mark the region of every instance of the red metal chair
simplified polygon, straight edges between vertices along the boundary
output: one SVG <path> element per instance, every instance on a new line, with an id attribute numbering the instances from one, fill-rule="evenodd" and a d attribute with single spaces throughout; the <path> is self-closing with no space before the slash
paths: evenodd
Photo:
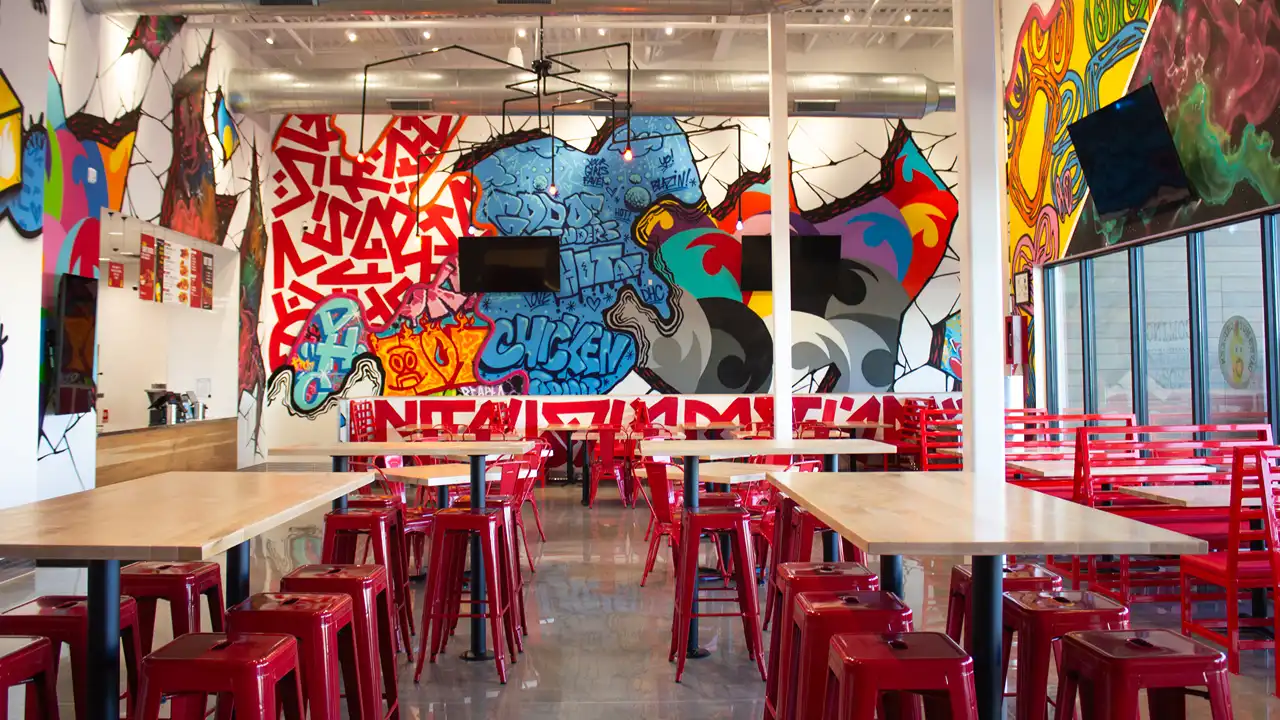
<path id="1" fill-rule="evenodd" d="M 1199 694 L 1190 688 L 1205 685 L 1213 720 L 1232 720 L 1231 699 L 1223 654 L 1183 635 L 1161 629 L 1147 630 L 1072 632 L 1064 636 L 1055 720 L 1071 720 L 1078 690 L 1085 700 L 1082 715 L 1083 720 L 1139 720 L 1139 690 L 1146 690 L 1150 719 L 1186 718 L 1186 695 Z"/>
<path id="2" fill-rule="evenodd" d="M 803 720 L 822 716 L 826 697 L 827 663 L 831 639 L 838 634 L 853 633 L 903 633 L 912 631 L 912 611 L 892 592 L 802 592 L 796 596 L 789 622 L 778 627 L 784 636 L 780 650 L 785 676 L 779 679 L 778 709 L 776 717 L 782 720 Z"/>
<path id="3" fill-rule="evenodd" d="M 351 597 L 344 594 L 297 593 L 261 593 L 252 596 L 230 610 L 227 615 L 228 635 L 233 640 L 247 634 L 278 634 L 292 636 L 297 640 L 300 676 L 304 705 L 313 720 L 340 720 L 339 699 L 344 685 L 349 718 L 359 718 L 368 701 L 364 696 L 368 691 L 360 685 L 355 642 L 355 626 Z"/>
<path id="4" fill-rule="evenodd" d="M 1003 599 L 1003 616 L 1004 630 L 1003 645 L 1004 673 L 1007 678 L 1012 640 L 1016 632 L 1018 643 L 1018 670 L 1016 692 L 1017 701 L 1016 720 L 1045 720 L 1049 664 L 1061 637 L 1069 632 L 1081 630 L 1122 630 L 1128 628 L 1129 611 L 1126 607 L 1101 595 L 1085 591 L 1017 591 L 1005 593 Z"/>
<path id="5" fill-rule="evenodd" d="M 918 701 L 923 699 L 927 716 L 960 720 L 978 720 L 972 660 L 956 643 L 942 633 L 913 632 L 886 634 L 840 634 L 832 639 L 829 651 L 824 720 L 871 720 L 877 716 L 877 705 L 882 703 L 885 711 L 880 718 L 918 717 Z"/>
<path id="6" fill-rule="evenodd" d="M 962 564 L 953 566 L 950 579 L 949 598 L 946 619 L 946 634 L 964 647 L 967 651 L 971 651 L 972 603 L 970 592 L 972 585 L 972 566 Z M 1003 567 L 1002 588 L 1004 592 L 1023 591 L 1058 591 L 1062 589 L 1062 577 L 1040 565 L 1021 563 L 1010 563 Z"/>
<path id="7" fill-rule="evenodd" d="M 677 540 L 680 536 L 680 517 L 670 474 L 673 470 L 679 472 L 682 468 L 672 463 L 650 461 L 645 463 L 645 481 L 649 488 L 647 496 L 651 512 L 651 522 L 648 535 L 649 545 L 640 585 L 644 586 L 655 565 L 664 537 L 672 550 L 672 565 L 674 569 L 678 554 L 676 550 Z"/>
<path id="8" fill-rule="evenodd" d="M 361 720 L 380 720 L 385 717 L 399 717 L 398 684 L 395 645 L 395 619 L 387 569 L 379 565 L 336 565 L 320 564 L 301 566 L 283 577 L 280 582 L 281 593 L 315 593 L 347 595 L 351 599 L 355 633 L 356 665 L 363 702 Z"/>
<path id="9" fill-rule="evenodd" d="M 958 470 L 962 468 L 962 458 L 950 452 L 959 450 L 962 446 L 961 434 L 962 414 L 960 408 L 923 408 L 920 412 L 919 462 L 921 471 Z"/>
<path id="10" fill-rule="evenodd" d="M 886 434 L 886 441 L 896 446 L 895 466 L 903 468 L 902 457 L 912 458 L 916 464 L 913 469 L 919 469 L 920 443 L 922 429 L 924 425 L 922 414 L 924 410 L 937 407 L 936 399 L 932 397 L 922 398 L 903 398 L 897 430 Z M 885 470 L 889 469 L 889 457 L 885 457 Z"/>
<path id="11" fill-rule="evenodd" d="M 285 720 L 303 720 L 297 641 L 288 635 L 245 634 L 233 640 L 221 633 L 194 633 L 185 635 L 150 654 L 143 661 L 142 679 L 143 699 L 142 720 L 158 720 L 163 697 L 171 697 L 171 720 L 199 720 L 204 717 L 208 694 L 218 694 L 219 718 L 230 718 L 233 707 L 236 720 L 276 720 L 278 707 L 283 707 Z"/>
<path id="12" fill-rule="evenodd" d="M 1280 536 L 1276 519 L 1276 463 L 1280 461 L 1280 448 L 1240 448 L 1235 451 L 1232 467 L 1231 502 L 1228 526 L 1230 535 L 1225 550 L 1204 555 L 1184 556 L 1181 563 L 1181 614 L 1183 635 L 1203 637 L 1226 647 L 1228 669 L 1233 673 L 1240 673 L 1240 654 L 1241 650 L 1276 648 L 1274 638 L 1244 640 L 1241 636 L 1241 628 L 1272 626 L 1274 632 L 1280 632 L 1280 613 L 1272 618 L 1240 617 L 1238 599 L 1247 591 L 1269 589 L 1280 598 Z M 1193 616 L 1194 589 L 1196 585 L 1209 585 L 1224 588 L 1225 617 L 1197 618 Z M 1280 665 L 1275 674 L 1280 681 Z"/>
<path id="13" fill-rule="evenodd" d="M 70 650 L 76 716 L 77 720 L 85 720 L 89 715 L 86 700 L 88 674 L 87 657 L 89 638 L 88 604 L 85 596 L 43 596 L 0 613 L 0 635 L 37 636 L 50 640 L 54 657 L 59 657 L 64 642 Z M 126 671 L 128 716 L 134 716 L 139 696 L 138 691 L 139 663 L 141 659 L 140 625 L 137 604 L 132 597 L 122 596 L 120 601 L 119 624 Z"/>
<path id="14" fill-rule="evenodd" d="M 607 475 L 615 479 L 624 506 L 633 505 L 634 499 L 627 485 L 626 458 L 618 456 L 618 427 L 613 425 L 602 425 L 596 431 L 596 440 L 589 445 L 590 479 L 589 507 L 594 507 L 601 479 Z"/>
<path id="15" fill-rule="evenodd" d="M 149 654 L 153 647 L 157 601 L 164 600 L 169 604 L 174 637 L 201 630 L 200 597 L 204 596 L 210 615 L 212 628 L 216 633 L 224 630 L 224 604 L 220 565 L 215 562 L 194 562 L 178 563 L 156 562 L 140 562 L 128 565 L 121 570 L 121 594 L 132 597 L 137 601 L 140 627 L 140 646 L 143 655 Z"/>
<path id="16" fill-rule="evenodd" d="M 26 720 L 59 720 L 59 714 L 56 688 L 57 660 L 49 640 L 43 637 L 17 636 L 0 636 L 0 718 L 5 717 L 9 694 L 8 689 L 20 685 L 25 685 Z"/>

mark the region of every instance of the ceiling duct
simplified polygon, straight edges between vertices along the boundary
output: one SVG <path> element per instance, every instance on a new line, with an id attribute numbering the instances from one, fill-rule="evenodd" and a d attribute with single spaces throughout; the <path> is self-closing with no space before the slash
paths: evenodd
<path id="1" fill-rule="evenodd" d="M 916 74 L 792 73 L 788 75 L 790 96 L 806 99 L 793 103 L 794 116 L 918 118 L 937 111 L 955 111 L 955 88 L 953 83 L 940 83 Z M 371 69 L 368 75 L 368 114 L 413 112 L 403 104 L 411 100 L 430 101 L 436 113 L 463 115 L 502 115 L 503 100 L 514 97 L 506 85 L 535 79 L 534 73 L 500 69 L 459 69 L 445 70 Z M 630 98 L 633 115 L 709 116 L 768 116 L 768 74 L 759 72 L 694 72 L 645 70 L 632 72 Z M 337 70 L 284 71 L 240 68 L 232 71 L 226 86 L 230 108 L 241 113 L 361 113 L 363 71 Z M 626 74 L 620 71 L 584 71 L 573 78 L 626 98 Z M 562 92 L 570 102 L 581 95 L 570 94 L 572 84 L 549 78 L 542 112 L 562 100 L 555 95 Z M 571 105 L 557 113 L 608 115 L 611 103 L 597 101 Z M 526 100 L 507 104 L 506 114 L 536 114 L 537 102 Z M 626 111 L 620 100 L 618 110 L 621 115 Z"/>
<path id="2" fill-rule="evenodd" d="M 272 15 L 339 13 L 467 17 L 481 16 L 576 15 L 744 16 L 800 9 L 818 4 L 822 0 L 647 0 L 640 2 L 621 0 L 82 0 L 84 7 L 91 13 L 118 13 L 160 15 L 204 15 L 257 13 L 268 7 Z"/>

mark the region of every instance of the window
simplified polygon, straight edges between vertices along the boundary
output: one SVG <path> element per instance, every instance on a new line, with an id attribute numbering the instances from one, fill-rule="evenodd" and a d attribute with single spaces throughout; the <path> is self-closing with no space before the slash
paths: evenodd
<path id="1" fill-rule="evenodd" d="M 1178 238 L 1146 246 L 1143 251 L 1145 286 L 1145 337 L 1147 353 L 1146 363 L 1149 422 L 1153 424 L 1189 424 L 1193 422 L 1187 253 L 1186 238 Z"/>
<path id="2" fill-rule="evenodd" d="M 1208 354 L 1204 362 L 1209 381 L 1209 423 L 1250 423 L 1267 421 L 1266 363 L 1269 359 L 1265 342 L 1265 317 L 1262 280 L 1261 223 L 1257 218 L 1243 223 L 1212 229 L 1204 233 Z"/>
<path id="3" fill-rule="evenodd" d="M 1083 333 L 1081 306 L 1081 283 L 1080 264 L 1063 265 L 1055 269 L 1055 309 L 1057 364 L 1057 387 L 1058 413 L 1075 414 L 1084 412 L 1084 378 Z"/>
<path id="4" fill-rule="evenodd" d="M 1133 412 L 1132 347 L 1132 334 L 1130 328 L 1130 311 L 1129 258 L 1127 252 L 1121 251 L 1096 258 L 1093 262 L 1094 283 L 1093 312 L 1096 324 L 1096 346 L 1097 380 L 1094 386 L 1096 412 L 1128 414 Z"/>

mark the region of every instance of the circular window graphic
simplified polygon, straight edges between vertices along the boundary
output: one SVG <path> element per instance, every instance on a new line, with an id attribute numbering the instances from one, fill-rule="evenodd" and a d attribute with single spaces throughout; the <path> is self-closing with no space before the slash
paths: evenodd
<path id="1" fill-rule="evenodd" d="M 1239 316 L 1233 316 L 1224 323 L 1220 334 L 1218 346 L 1218 363 L 1224 379 L 1229 387 L 1236 389 L 1245 389 L 1249 387 L 1256 369 L 1257 357 L 1257 340 L 1253 329 L 1247 320 Z"/>

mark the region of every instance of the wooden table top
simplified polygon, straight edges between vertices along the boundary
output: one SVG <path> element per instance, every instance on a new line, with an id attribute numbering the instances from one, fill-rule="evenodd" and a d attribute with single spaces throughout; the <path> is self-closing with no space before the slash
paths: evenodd
<path id="1" fill-rule="evenodd" d="M 1216 485 L 1194 486 L 1181 485 L 1179 486 L 1128 486 L 1114 488 L 1120 492 L 1156 502 L 1183 507 L 1206 508 L 1225 508 L 1231 506 L 1231 487 L 1227 485 Z M 1256 505 L 1260 504 L 1260 498 L 1249 498 L 1251 504 Z"/>
<path id="2" fill-rule="evenodd" d="M 422 485 L 433 487 L 468 484 L 470 480 L 470 465 L 465 463 L 448 463 L 442 464 L 383 469 L 383 474 L 390 480 L 412 485 Z M 490 469 L 486 474 L 486 480 L 498 480 L 501 472 Z"/>
<path id="3" fill-rule="evenodd" d="M 1091 469 L 1093 477 L 1173 476 L 1206 474 L 1219 472 L 1219 467 L 1207 465 L 1118 465 L 1116 466 L 1096 466 Z M 1006 462 L 1008 467 L 1033 476 L 1054 479 L 1069 479 L 1075 476 L 1075 461 L 1071 460 L 1019 460 Z"/>
<path id="4" fill-rule="evenodd" d="M 787 468 L 783 465 L 733 462 L 710 462 L 699 464 L 699 482 L 721 484 L 733 484 L 762 481 L 766 479 L 769 472 L 781 472 Z M 670 480 L 683 480 L 683 470 L 676 468 L 668 468 Z M 636 468 L 635 472 L 638 477 L 646 477 L 645 467 L 641 465 Z"/>
<path id="5" fill-rule="evenodd" d="M 373 482 L 373 474 L 363 472 L 170 472 L 20 506 L 0 511 L 0 556 L 41 560 L 117 560 L 206 561 L 228 549 Z"/>
<path id="6" fill-rule="evenodd" d="M 269 451 L 269 456 L 304 457 L 318 457 L 323 456 L 338 457 L 395 455 L 404 456 L 454 456 L 459 457 L 487 455 L 518 455 L 530 451 L 534 445 L 532 441 L 440 441 L 428 440 L 412 442 L 344 442 L 336 441 L 298 445 L 273 447 Z"/>
<path id="7" fill-rule="evenodd" d="M 769 481 L 860 548 L 872 554 L 930 555 L 1143 554 L 1186 554 L 1207 552 L 1207 542 L 1001 481 L 993 492 L 1003 493 L 1003 500 L 985 500 L 976 507 L 972 472 L 860 473 L 769 473 Z"/>
<path id="8" fill-rule="evenodd" d="M 716 459 L 773 454 L 798 455 L 831 454 L 849 455 L 858 454 L 883 454 L 896 452 L 896 446 L 874 440 L 833 438 L 829 439 L 793 439 L 789 440 L 769 439 L 683 440 L 641 441 L 639 451 L 641 455 L 698 456 Z"/>
<path id="9" fill-rule="evenodd" d="M 1014 456 L 1035 456 L 1040 455 L 1052 457 L 1061 460 L 1074 460 L 1074 447 L 1038 447 L 1036 448 L 1020 448 L 1014 449 L 1006 448 L 1006 454 Z M 937 449 L 939 454 L 955 456 L 962 456 L 964 448 L 949 447 Z"/>
<path id="10" fill-rule="evenodd" d="M 673 427 L 682 431 L 727 430 L 742 427 L 743 423 L 732 421 L 706 421 L 708 422 L 686 423 L 675 424 Z"/>
<path id="11" fill-rule="evenodd" d="M 872 421 L 849 420 L 847 421 L 836 421 L 828 422 L 824 421 L 823 424 L 848 430 L 880 430 L 893 429 L 895 424 Z"/>

